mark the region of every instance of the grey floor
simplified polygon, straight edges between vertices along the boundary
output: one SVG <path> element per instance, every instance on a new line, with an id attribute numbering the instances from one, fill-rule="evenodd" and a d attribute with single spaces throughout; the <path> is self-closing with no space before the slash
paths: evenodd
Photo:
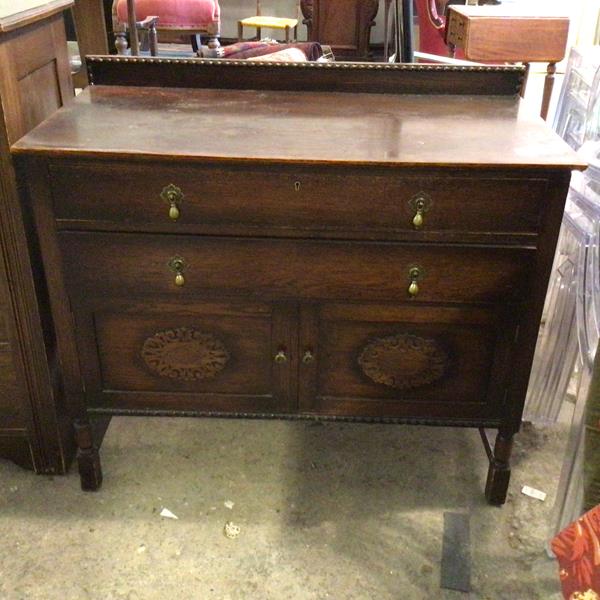
<path id="1" fill-rule="evenodd" d="M 509 501 L 502 509 L 485 505 L 482 495 L 486 465 L 476 430 L 334 423 L 233 421 L 221 420 L 114 418 L 101 450 L 106 482 L 99 493 L 81 493 L 75 471 L 64 477 L 44 478 L 24 471 L 11 463 L 0 461 L 0 600 L 151 599 L 279 600 L 454 599 L 559 599 L 556 566 L 544 553 L 553 492 L 559 475 L 565 432 L 559 428 L 526 428 L 517 440 Z M 471 594 L 439 589 L 444 513 L 448 511 L 471 515 L 472 590 Z M 531 499 L 519 492 L 524 483 L 551 493 L 546 503 Z M 237 539 L 227 539 L 222 531 L 229 520 L 241 527 Z M 178 515 L 178 521 L 159 516 L 163 507 Z"/>

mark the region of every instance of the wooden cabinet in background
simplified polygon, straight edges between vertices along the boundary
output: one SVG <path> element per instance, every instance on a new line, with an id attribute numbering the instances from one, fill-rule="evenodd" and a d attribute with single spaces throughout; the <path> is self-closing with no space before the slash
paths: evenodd
<path id="1" fill-rule="evenodd" d="M 367 60 L 369 56 L 369 44 L 370 34 L 379 6 L 379 0 L 302 0 L 301 7 L 308 31 L 308 39 L 330 46 L 337 60 Z"/>
<path id="2" fill-rule="evenodd" d="M 72 98 L 73 93 L 62 12 L 73 4 L 72 0 L 54 0 L 50 2 L 22 3 L 16 0 L 8 12 L 0 7 L 0 376 L 0 456 L 42 473 L 61 473 L 65 471 L 73 451 L 71 425 L 62 402 L 61 384 L 55 354 L 53 330 L 44 291 L 45 287 L 41 264 L 31 260 L 27 237 L 30 215 L 21 213 L 15 173 L 9 151 L 10 145 Z"/>

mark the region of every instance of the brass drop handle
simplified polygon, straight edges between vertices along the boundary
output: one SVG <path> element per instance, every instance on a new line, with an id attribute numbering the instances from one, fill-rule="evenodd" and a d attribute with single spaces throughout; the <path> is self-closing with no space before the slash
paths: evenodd
<path id="1" fill-rule="evenodd" d="M 302 362 L 307 365 L 313 363 L 315 359 L 315 356 L 313 352 L 309 349 L 307 349 L 304 353 L 302 358 Z"/>
<path id="2" fill-rule="evenodd" d="M 287 356 L 285 350 L 281 349 L 277 353 L 274 358 L 274 361 L 278 364 L 283 364 L 283 363 L 287 362 Z"/>
<path id="3" fill-rule="evenodd" d="M 409 279 L 410 281 L 408 289 L 408 294 L 412 297 L 416 297 L 420 290 L 418 282 L 422 277 L 423 273 L 422 268 L 415 266 L 409 268 Z"/>
<path id="4" fill-rule="evenodd" d="M 409 200 L 408 205 L 413 214 L 412 223 L 414 229 L 419 230 L 424 226 L 425 214 L 433 207 L 433 200 L 430 195 L 424 192 L 418 192 Z"/>
<path id="5" fill-rule="evenodd" d="M 169 217 L 172 221 L 176 221 L 180 218 L 181 212 L 180 206 L 184 198 L 184 195 L 181 189 L 173 184 L 168 184 L 162 191 L 160 195 L 163 200 L 169 204 L 169 209 L 168 213 Z"/>
<path id="6" fill-rule="evenodd" d="M 177 256 L 172 258 L 169 262 L 169 267 L 171 271 L 175 273 L 175 277 L 174 282 L 176 286 L 181 287 L 185 284 L 185 278 L 183 273 L 185 266 L 185 262 L 183 258 Z"/>
<path id="7" fill-rule="evenodd" d="M 178 220 L 180 216 L 180 212 L 179 208 L 175 202 L 171 202 L 171 204 L 169 210 L 169 217 L 172 221 L 176 221 Z"/>
<path id="8" fill-rule="evenodd" d="M 415 203 L 416 213 L 412 221 L 413 225 L 415 229 L 421 229 L 424 223 L 425 201 L 422 199 L 418 199 Z"/>

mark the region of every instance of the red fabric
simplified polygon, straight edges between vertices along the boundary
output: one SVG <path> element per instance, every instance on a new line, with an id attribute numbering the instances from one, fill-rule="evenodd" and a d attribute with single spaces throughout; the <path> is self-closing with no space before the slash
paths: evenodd
<path id="1" fill-rule="evenodd" d="M 438 14 L 435 0 L 415 0 L 416 9 L 419 25 L 419 51 L 445 57 L 449 57 L 449 48 L 445 42 L 445 30 L 446 18 L 442 15 Z M 454 57 L 458 58 L 463 58 L 464 54 L 459 49 Z"/>
<path id="2" fill-rule="evenodd" d="M 135 0 L 136 18 L 139 22 L 150 16 L 159 16 L 158 27 L 165 27 L 199 29 L 204 28 L 219 22 L 220 16 L 219 0 Z M 117 9 L 118 20 L 123 23 L 127 23 L 127 0 L 118 0 Z"/>
<path id="3" fill-rule="evenodd" d="M 564 598 L 568 600 L 577 600 L 581 598 L 591 599 L 596 598 L 595 594 L 600 594 L 600 506 L 597 506 L 559 533 L 552 541 L 552 549 L 558 560 L 560 569 L 559 574 Z"/>
<path id="4" fill-rule="evenodd" d="M 222 57 L 232 59 L 245 59 L 254 58 L 271 54 L 287 49 L 294 48 L 301 50 L 309 61 L 315 61 L 323 54 L 322 49 L 320 44 L 315 42 L 303 42 L 288 44 L 260 42 L 241 42 L 223 47 L 223 52 Z"/>

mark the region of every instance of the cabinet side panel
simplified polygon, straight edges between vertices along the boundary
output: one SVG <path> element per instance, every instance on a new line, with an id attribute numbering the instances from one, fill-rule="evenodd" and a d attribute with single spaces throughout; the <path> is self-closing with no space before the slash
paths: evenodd
<path id="1" fill-rule="evenodd" d="M 0 455 L 26 466 L 33 466 L 37 472 L 63 473 L 73 452 L 69 423 L 61 404 L 62 387 L 54 359 L 53 327 L 44 306 L 44 276 L 32 241 L 33 235 L 28 239 L 28 212 L 22 210 L 14 165 L 10 155 L 10 145 L 67 101 L 72 92 L 62 13 L 0 36 L 0 61 L 3 66 L 0 75 L 0 393 Z"/>

